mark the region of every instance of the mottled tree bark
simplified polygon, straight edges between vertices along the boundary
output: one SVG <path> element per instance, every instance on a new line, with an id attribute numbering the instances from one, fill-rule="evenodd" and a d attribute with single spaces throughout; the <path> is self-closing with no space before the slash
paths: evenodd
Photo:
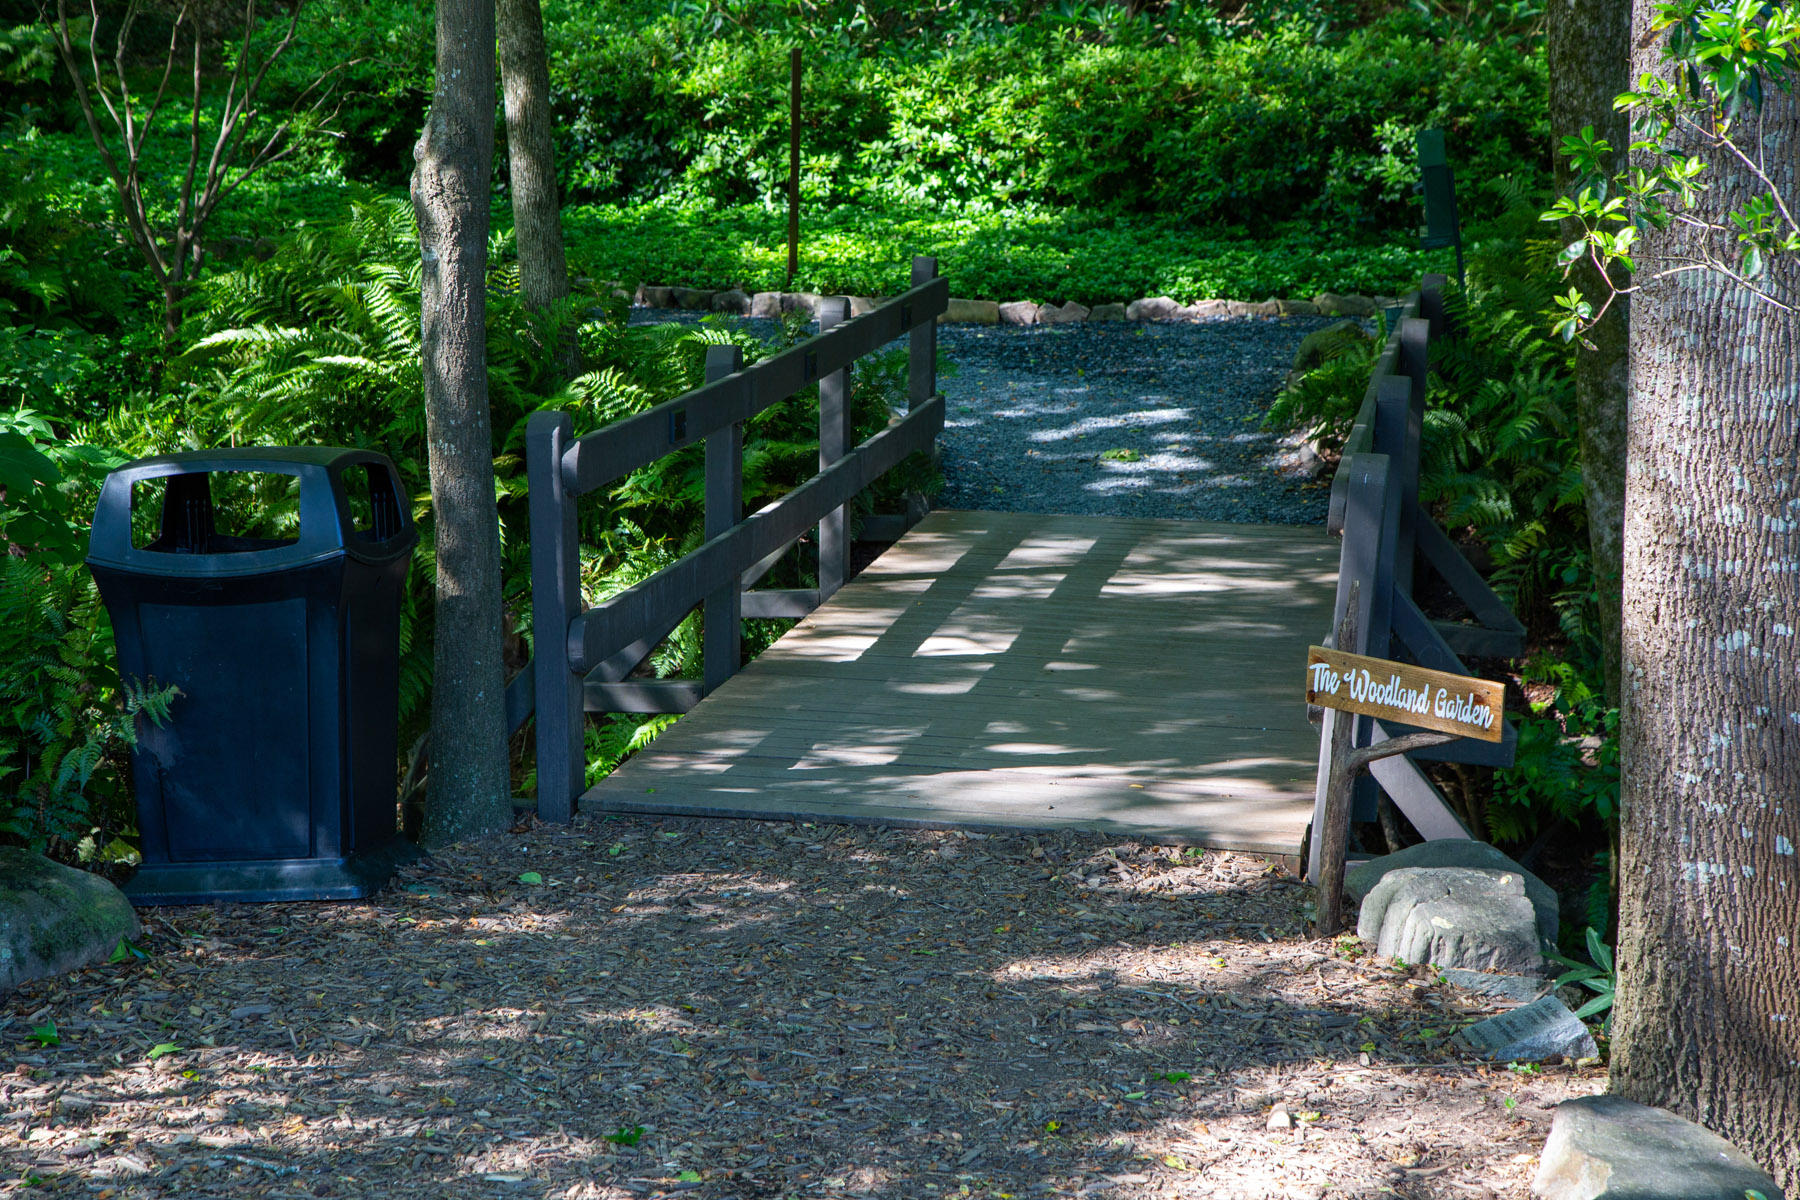
<path id="1" fill-rule="evenodd" d="M 423 268 L 421 305 L 423 385 L 436 546 L 436 592 L 431 761 L 422 839 L 429 845 L 504 829 L 512 819 L 503 702 L 500 552 L 493 468 L 485 352 L 485 280 L 493 142 L 495 33 L 492 0 L 437 0 L 435 92 L 426 128 L 415 149 L 412 199 L 419 227 Z"/>
<path id="2" fill-rule="evenodd" d="M 1624 545 L 1623 661 L 1624 669 L 1620 971 L 1612 1065 L 1614 1090 L 1698 1121 L 1742 1147 L 1791 1191 L 1800 1180 L 1800 873 L 1800 409 L 1800 323 L 1713 272 L 1678 275 L 1649 285 L 1635 298 L 1630 331 L 1631 410 Z M 1773 181 L 1791 198 L 1800 194 L 1800 103 L 1770 87 L 1760 128 L 1746 121 L 1743 140 L 1761 147 Z M 1757 191 L 1753 177 L 1715 154 L 1701 212 L 1715 220 Z M 1677 225 L 1637 258 L 1643 280 L 1694 235 Z M 1634 24 L 1636 69 L 1654 69 L 1661 38 L 1645 36 L 1651 5 L 1640 2 Z M 1791 294 L 1800 272 L 1791 256 L 1776 266 Z"/>
<path id="3" fill-rule="evenodd" d="M 546 51 L 539 0 L 496 0 L 500 61 L 503 85 L 511 198 L 520 267 L 521 293 L 528 307 L 540 310 L 567 296 L 569 290 L 556 175 Z"/>
<path id="4" fill-rule="evenodd" d="M 1621 566 L 1627 411 L 1627 341 L 1628 301 L 1622 296 L 1588 334 L 1591 346 L 1578 350 L 1575 367 L 1575 387 L 1590 547 L 1596 579 L 1606 695 L 1615 704 L 1619 698 Z M 1555 145 L 1589 125 L 1615 148 L 1620 159 L 1607 167 L 1618 169 L 1629 141 L 1629 121 L 1612 107 L 1614 98 L 1629 87 L 1631 0 L 1551 0 L 1547 10 L 1550 118 Z M 1570 282 L 1599 306 L 1607 287 L 1597 268 L 1585 263 L 1571 272 Z M 1555 156 L 1556 187 L 1561 195 L 1578 186 L 1566 156 Z M 1579 221 L 1562 222 L 1565 243 L 1581 235 Z M 1630 280 L 1621 269 L 1616 282 L 1623 288 Z"/>

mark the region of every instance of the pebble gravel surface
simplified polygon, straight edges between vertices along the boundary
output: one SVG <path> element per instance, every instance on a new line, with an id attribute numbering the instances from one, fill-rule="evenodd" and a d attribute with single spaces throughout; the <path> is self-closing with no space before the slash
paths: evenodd
<path id="1" fill-rule="evenodd" d="M 1278 392 L 1301 340 L 1331 318 L 1246 319 L 1188 323 L 1101 323 L 1040 327 L 944 326 L 939 345 L 956 369 L 939 377 L 948 407 L 941 445 L 946 486 L 935 502 L 944 508 L 1298 524 L 1323 522 L 1329 490 L 1294 465 L 1293 444 L 1262 426 L 1263 413 Z"/>
<path id="2" fill-rule="evenodd" d="M 1323 523 L 1330 489 L 1296 463 L 1292 439 L 1262 428 L 1263 415 L 1281 387 L 1300 341 L 1335 318 L 1225 318 L 1200 322 L 1107 322 L 1035 327 L 946 325 L 940 328 L 940 389 L 946 397 L 946 426 L 940 441 L 945 486 L 933 503 L 941 508 L 1292 524 Z M 635 308 L 632 323 L 698 319 L 698 314 Z M 772 322 L 745 321 L 752 329 L 769 333 Z"/>

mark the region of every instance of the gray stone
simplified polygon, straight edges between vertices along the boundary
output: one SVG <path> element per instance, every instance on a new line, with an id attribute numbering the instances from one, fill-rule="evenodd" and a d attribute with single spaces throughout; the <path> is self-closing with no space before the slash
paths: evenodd
<path id="1" fill-rule="evenodd" d="M 1356 932 L 1383 957 L 1450 968 L 1463 967 L 1502 973 L 1523 974 L 1541 971 L 1543 964 L 1534 912 L 1517 871 L 1409 867 L 1388 872 L 1363 899 Z"/>
<path id="2" fill-rule="evenodd" d="M 1312 301 L 1322 315 L 1335 316 L 1372 317 L 1377 310 L 1375 303 L 1370 297 L 1359 295 L 1342 295 L 1326 292 L 1315 296 Z"/>
<path id="3" fill-rule="evenodd" d="M 1023 326 L 1038 324 L 1038 305 L 1029 301 L 1016 301 L 999 304 L 998 309 L 1000 322 L 1004 324 Z"/>
<path id="4" fill-rule="evenodd" d="M 1171 320 L 1181 316 L 1181 307 L 1169 296 L 1136 299 L 1128 304 L 1126 310 L 1127 319 L 1134 321 L 1157 320 Z"/>
<path id="5" fill-rule="evenodd" d="M 994 301 L 965 299 L 952 297 L 945 312 L 940 318 L 940 323 L 995 325 L 1000 322 L 1000 305 Z"/>
<path id="6" fill-rule="evenodd" d="M 118 888 L 98 876 L 65 866 L 19 847 L 0 847 L 0 992 L 8 991 L 28 980 L 67 971 L 110 957 L 122 938 L 135 937 L 139 928 L 134 909 Z"/>
<path id="7" fill-rule="evenodd" d="M 674 308 L 673 288 L 640 284 L 634 297 L 634 304 L 655 308 Z"/>
<path id="8" fill-rule="evenodd" d="M 1616 1096 L 1604 1095 L 1571 1099 L 1559 1105 L 1530 1191 L 1542 1200 L 1742 1200 L 1752 1188 L 1771 1200 L 1781 1200 L 1783 1193 L 1770 1176 L 1728 1141 L 1667 1111 L 1637 1104 Z"/>
<path id="9" fill-rule="evenodd" d="M 715 294 L 713 291 L 681 287 L 670 288 L 671 295 L 676 307 L 687 310 L 712 311 Z"/>
<path id="10" fill-rule="evenodd" d="M 1272 297 L 1260 302 L 1247 305 L 1247 315 L 1262 317 L 1275 317 L 1281 315 L 1282 311 L 1281 307 L 1282 301 Z"/>
<path id="11" fill-rule="evenodd" d="M 1289 316 L 1314 316 L 1319 315 L 1319 310 L 1316 304 L 1305 300 L 1279 300 L 1280 315 Z"/>
<path id="12" fill-rule="evenodd" d="M 1536 915 L 1540 936 L 1547 941 L 1555 942 L 1559 925 L 1559 904 L 1555 891 L 1489 844 L 1465 839 L 1444 839 L 1421 843 L 1359 865 L 1346 872 L 1345 889 L 1359 902 L 1370 892 L 1383 875 L 1395 869 L 1414 867 L 1463 867 L 1511 872 L 1521 875 Z"/>
<path id="13" fill-rule="evenodd" d="M 1089 322 L 1100 322 L 1123 321 L 1128 319 L 1126 305 L 1117 303 L 1096 305 L 1090 312 L 1088 318 Z"/>
<path id="14" fill-rule="evenodd" d="M 752 297 L 750 313 L 751 317 L 761 319 L 779 319 L 781 312 L 781 292 L 759 292 Z"/>
<path id="15" fill-rule="evenodd" d="M 1462 990 L 1483 996 L 1526 1004 L 1538 999 L 1550 986 L 1543 977 L 1490 973 L 1461 968 L 1450 968 L 1442 971 L 1446 981 Z"/>
<path id="16" fill-rule="evenodd" d="M 1083 322 L 1089 317 L 1090 309 L 1075 302 L 1071 301 L 1059 307 L 1051 304 L 1040 305 L 1038 312 L 1038 323 L 1048 325 L 1054 325 Z"/>
<path id="17" fill-rule="evenodd" d="M 1233 317 L 1246 317 L 1252 315 L 1252 305 L 1243 301 L 1232 300 L 1225 302 L 1227 315 Z"/>
<path id="18" fill-rule="evenodd" d="M 880 301 L 874 297 L 856 296 L 848 297 L 850 315 L 852 318 L 864 315 L 879 306 Z"/>
<path id="19" fill-rule="evenodd" d="M 1596 1043 L 1584 1024 L 1555 996 L 1544 996 L 1532 1002 L 1465 1028 L 1457 1036 L 1478 1054 L 1498 1062 L 1537 1061 L 1557 1056 L 1573 1059 L 1593 1057 L 1598 1054 Z"/>
<path id="20" fill-rule="evenodd" d="M 820 297 L 817 293 L 791 293 L 783 292 L 780 299 L 781 311 L 785 313 L 802 312 L 816 316 Z"/>
<path id="21" fill-rule="evenodd" d="M 1302 340 L 1293 359 L 1291 370 L 1297 375 L 1311 371 L 1326 362 L 1374 340 L 1355 320 L 1344 319 L 1308 333 Z"/>
<path id="22" fill-rule="evenodd" d="M 1215 299 L 1199 300 L 1181 311 L 1187 319 L 1194 320 L 1219 318 L 1230 315 L 1230 305 L 1227 301 Z"/>
<path id="23" fill-rule="evenodd" d="M 734 288 L 715 293 L 712 299 L 713 311 L 741 316 L 749 315 L 752 309 L 752 297 L 742 290 Z"/>

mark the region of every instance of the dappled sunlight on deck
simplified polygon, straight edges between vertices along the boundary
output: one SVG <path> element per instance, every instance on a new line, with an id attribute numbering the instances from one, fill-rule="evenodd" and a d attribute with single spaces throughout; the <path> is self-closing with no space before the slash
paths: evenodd
<path id="1" fill-rule="evenodd" d="M 641 754 L 582 798 L 587 810 L 863 820 L 905 824 L 1104 829 L 1270 853 L 1297 854 L 1310 807 L 1318 743 L 1300 696 L 1305 650 L 1327 627 L 1337 549 L 1321 529 L 1067 516 L 937 512 Z"/>

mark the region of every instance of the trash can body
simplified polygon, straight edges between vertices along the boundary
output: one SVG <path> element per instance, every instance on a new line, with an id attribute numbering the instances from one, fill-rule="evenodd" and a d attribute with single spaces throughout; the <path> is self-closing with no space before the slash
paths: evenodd
<path id="1" fill-rule="evenodd" d="M 370 452 L 322 449 L 251 449 L 198 452 L 140 460 L 107 477 L 87 557 L 114 626 L 122 677 L 180 689 L 165 726 L 144 726 L 132 760 L 144 862 L 124 890 L 138 904 L 353 898 L 376 891 L 409 848 L 395 826 L 398 656 L 402 591 L 416 535 L 403 505 L 397 475 L 387 458 Z M 298 494 L 297 533 L 292 538 L 252 538 L 218 531 L 211 482 L 232 472 L 287 477 Z M 158 480 L 163 491 L 160 521 L 153 530 L 140 502 Z"/>

